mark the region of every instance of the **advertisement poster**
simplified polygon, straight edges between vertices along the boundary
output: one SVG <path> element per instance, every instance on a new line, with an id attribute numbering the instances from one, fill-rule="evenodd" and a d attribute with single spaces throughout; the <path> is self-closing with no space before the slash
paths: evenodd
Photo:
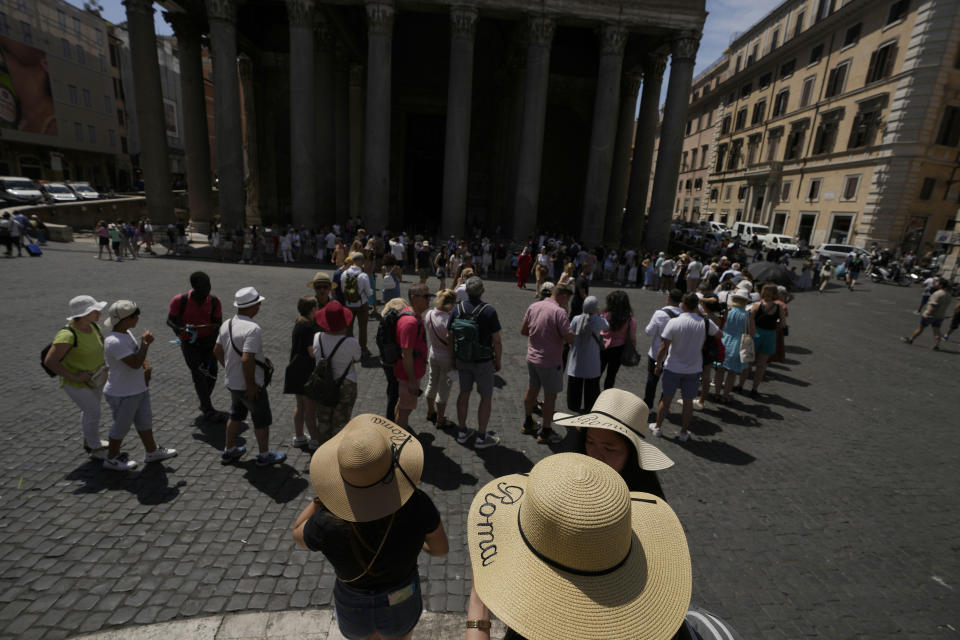
<path id="1" fill-rule="evenodd" d="M 0 128 L 13 129 L 25 132 L 57 136 L 57 123 L 47 63 L 46 54 L 42 51 L 7 38 L 0 35 Z"/>

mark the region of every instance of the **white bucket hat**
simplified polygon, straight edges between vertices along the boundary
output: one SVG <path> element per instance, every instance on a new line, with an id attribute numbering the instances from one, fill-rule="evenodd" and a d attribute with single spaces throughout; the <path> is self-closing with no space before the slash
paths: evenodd
<path id="1" fill-rule="evenodd" d="M 85 316 L 94 311 L 101 311 L 109 304 L 105 301 L 98 301 L 90 295 L 79 295 L 70 300 L 69 305 L 69 315 L 67 318 L 68 321 Z"/>
<path id="2" fill-rule="evenodd" d="M 247 308 L 263 302 L 266 298 L 261 296 L 254 287 L 245 287 L 238 290 L 235 294 L 234 306 L 239 309 Z"/>

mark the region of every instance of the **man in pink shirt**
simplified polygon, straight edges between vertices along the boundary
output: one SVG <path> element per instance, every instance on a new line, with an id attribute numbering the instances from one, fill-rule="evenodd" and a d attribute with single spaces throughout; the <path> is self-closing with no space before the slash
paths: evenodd
<path id="1" fill-rule="evenodd" d="M 422 318 L 424 312 L 429 308 L 430 300 L 435 296 L 430 293 L 426 284 L 414 284 L 409 291 L 410 307 L 404 311 L 412 311 L 413 315 L 402 315 L 397 322 L 396 331 L 396 341 L 402 351 L 402 357 L 394 364 L 394 373 L 399 381 L 399 396 L 395 414 L 397 424 L 409 431 L 409 416 L 416 407 L 420 391 L 420 381 L 426 370 L 428 350 L 425 329 Z"/>
<path id="2" fill-rule="evenodd" d="M 526 417 L 521 430 L 523 434 L 537 433 L 538 443 L 548 444 L 559 443 L 563 437 L 552 430 L 551 424 L 557 395 L 562 391 L 564 378 L 562 356 L 564 342 L 571 345 L 574 341 L 574 334 L 570 326 L 566 308 L 573 291 L 569 284 L 559 284 L 553 287 L 552 296 L 533 304 L 526 311 L 520 333 L 528 337 L 527 364 L 529 381 L 524 400 Z M 536 424 L 532 415 L 541 386 L 544 391 L 542 426 Z"/>

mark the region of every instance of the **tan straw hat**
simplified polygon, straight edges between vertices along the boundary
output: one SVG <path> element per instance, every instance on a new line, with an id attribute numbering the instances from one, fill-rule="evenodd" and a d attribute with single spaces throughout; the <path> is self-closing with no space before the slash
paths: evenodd
<path id="1" fill-rule="evenodd" d="M 372 414 L 362 414 L 355 417 L 337 434 L 317 449 L 310 462 L 310 480 L 318 496 L 328 510 L 339 518 L 353 522 L 366 522 L 380 519 L 397 511 L 412 496 L 423 469 L 423 450 L 419 441 L 408 432 L 385 418 Z"/>
<path id="2" fill-rule="evenodd" d="M 561 426 L 576 427 L 577 429 L 592 428 L 611 430 L 627 438 L 636 449 L 638 462 L 642 469 L 650 471 L 659 471 L 673 466 L 674 462 L 655 446 L 646 442 L 643 434 L 648 424 L 649 408 L 643 400 L 634 394 L 621 389 L 611 388 L 601 392 L 589 413 L 580 416 L 563 413 L 554 413 L 553 424 Z"/>
<path id="3" fill-rule="evenodd" d="M 336 287 L 335 286 L 330 275 L 325 272 L 319 271 L 315 273 L 315 274 L 312 280 L 307 283 L 307 287 L 311 288 L 315 288 L 318 283 L 324 283 L 328 285 L 332 288 Z"/>
<path id="4" fill-rule="evenodd" d="M 580 640 L 667 640 L 673 636 L 683 621 L 690 602 L 692 583 L 690 556 L 682 526 L 672 509 L 662 499 L 647 493 L 630 493 L 624 481 L 605 463 L 580 454 L 566 453 L 549 456 L 534 466 L 529 476 L 515 474 L 495 479 L 480 490 L 472 502 L 466 523 L 475 589 L 488 608 L 510 628 L 530 640 L 573 638 Z"/>

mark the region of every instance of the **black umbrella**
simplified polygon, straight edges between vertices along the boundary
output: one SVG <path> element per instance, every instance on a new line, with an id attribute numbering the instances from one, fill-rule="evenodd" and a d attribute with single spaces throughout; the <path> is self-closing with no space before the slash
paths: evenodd
<path id="1" fill-rule="evenodd" d="M 748 271 L 753 277 L 755 282 L 760 283 L 769 281 L 789 288 L 793 283 L 792 273 L 784 266 L 773 262 L 763 261 L 755 262 L 748 266 Z"/>

